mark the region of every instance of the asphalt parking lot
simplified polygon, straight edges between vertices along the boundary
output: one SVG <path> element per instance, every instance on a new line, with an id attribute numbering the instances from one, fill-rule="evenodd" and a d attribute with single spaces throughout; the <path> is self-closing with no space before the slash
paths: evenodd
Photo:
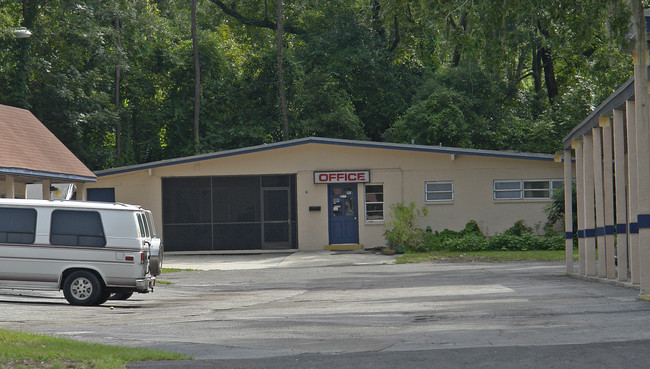
<path id="1" fill-rule="evenodd" d="M 159 284 L 153 294 L 135 295 L 127 301 L 111 301 L 99 307 L 69 306 L 60 293 L 50 292 L 0 290 L 0 328 L 46 333 L 86 341 L 133 346 L 141 346 L 187 353 L 196 359 L 190 362 L 149 362 L 132 364 L 128 368 L 362 368 L 459 368 L 620 368 L 647 367 L 650 362 L 645 356 L 650 343 L 650 303 L 638 299 L 636 290 L 571 278 L 565 275 L 563 263 L 425 264 L 394 265 L 391 257 L 366 253 L 343 253 L 325 252 L 239 256 L 169 256 L 165 265 L 213 270 L 182 271 L 164 274 L 160 279 L 170 284 Z"/>

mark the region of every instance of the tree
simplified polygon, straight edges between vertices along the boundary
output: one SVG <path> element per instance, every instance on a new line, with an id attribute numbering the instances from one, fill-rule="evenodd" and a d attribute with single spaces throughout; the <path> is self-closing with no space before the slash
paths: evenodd
<path id="1" fill-rule="evenodd" d="M 200 116 L 201 94 L 201 77 L 199 53 L 197 31 L 197 0 L 192 0 L 191 21 L 191 34 L 193 47 L 194 75 L 194 106 L 193 117 L 194 139 L 195 150 L 199 152 L 199 126 Z"/>
<path id="2" fill-rule="evenodd" d="M 278 96 L 280 108 L 280 115 L 281 119 L 283 136 L 284 140 L 289 140 L 289 126 L 288 119 L 286 95 L 284 79 L 283 56 L 283 0 L 277 0 L 277 34 L 276 38 L 277 56 L 277 67 L 278 89 Z"/>

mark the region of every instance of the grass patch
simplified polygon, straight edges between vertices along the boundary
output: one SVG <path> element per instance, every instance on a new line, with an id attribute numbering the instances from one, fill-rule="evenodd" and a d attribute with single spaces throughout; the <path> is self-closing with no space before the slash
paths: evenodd
<path id="1" fill-rule="evenodd" d="M 184 354 L 141 348 L 123 347 L 88 343 L 62 338 L 0 329 L 0 367 L 8 369 L 29 368 L 81 368 L 104 369 L 124 369 L 128 363 L 151 360 L 186 360 L 191 358 Z"/>
<path id="2" fill-rule="evenodd" d="M 178 272 L 185 271 L 201 271 L 200 269 L 182 268 L 162 268 L 162 272 L 163 274 L 166 273 Z"/>
<path id="3" fill-rule="evenodd" d="M 408 252 L 396 259 L 396 263 L 400 264 L 411 263 L 442 263 L 465 262 L 497 262 L 520 261 L 565 261 L 565 250 L 551 251 L 542 251 L 536 250 L 534 251 L 485 251 L 469 252 L 447 251 L 419 252 Z M 578 255 L 577 250 L 574 250 L 574 260 L 578 260 Z"/>

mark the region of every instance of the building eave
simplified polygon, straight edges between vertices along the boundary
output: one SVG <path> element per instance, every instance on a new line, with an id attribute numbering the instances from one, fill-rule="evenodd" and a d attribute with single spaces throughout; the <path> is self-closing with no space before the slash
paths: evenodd
<path id="1" fill-rule="evenodd" d="M 115 168 L 94 172 L 99 177 L 120 174 L 169 166 L 197 162 L 214 159 L 259 152 L 309 144 L 335 145 L 368 148 L 409 151 L 489 157 L 543 161 L 554 161 L 554 155 L 533 153 L 525 153 L 501 151 L 455 148 L 408 144 L 388 143 L 313 137 L 307 137 L 298 139 L 249 147 L 191 156 Z"/>

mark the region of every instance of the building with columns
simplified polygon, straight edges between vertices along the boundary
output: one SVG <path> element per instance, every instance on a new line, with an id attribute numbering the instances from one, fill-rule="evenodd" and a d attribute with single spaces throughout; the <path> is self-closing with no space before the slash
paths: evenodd
<path id="1" fill-rule="evenodd" d="M 4 105 L 0 105 L 0 198 L 25 198 L 27 192 L 26 188 L 28 184 L 42 184 L 43 199 L 50 199 L 50 186 L 59 183 L 74 183 L 77 187 L 77 199 L 85 200 L 85 183 L 96 181 L 96 176 L 28 110 Z"/>
<path id="2" fill-rule="evenodd" d="M 648 127 L 647 78 L 640 65 L 646 64 L 635 59 L 635 75 L 611 95 L 564 139 L 565 184 L 573 182 L 571 161 L 575 160 L 578 229 L 572 232 L 572 191 L 565 191 L 567 263 L 566 267 L 569 274 L 608 281 L 639 288 L 641 298 L 648 298 L 650 294 L 650 192 L 650 159 Z M 572 270 L 573 235 L 578 238 L 579 259 L 578 270 Z"/>

